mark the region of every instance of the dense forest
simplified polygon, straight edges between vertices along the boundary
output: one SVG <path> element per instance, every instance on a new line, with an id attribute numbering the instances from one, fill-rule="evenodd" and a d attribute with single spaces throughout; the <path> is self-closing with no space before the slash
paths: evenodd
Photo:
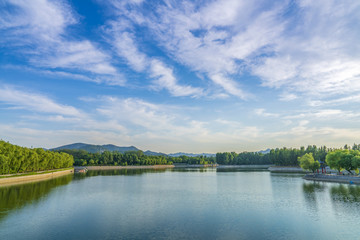
<path id="1" fill-rule="evenodd" d="M 0 141 L 0 174 L 11 174 L 29 172 L 46 170 L 53 169 L 65 168 L 73 166 L 73 158 L 70 154 L 47 151 L 41 148 L 31 149 L 10 144 L 4 141 Z"/>
<path id="2" fill-rule="evenodd" d="M 215 157 L 207 157 L 202 155 L 195 157 L 184 156 L 174 157 L 163 155 L 156 156 L 152 155 L 147 155 L 140 151 L 130 151 L 123 153 L 115 151 L 114 152 L 106 151 L 99 153 L 93 153 L 83 150 L 70 150 L 66 149 L 53 151 L 47 151 L 41 148 L 31 149 L 10 144 L 4 141 L 0 141 L 0 174 L 8 174 L 29 172 L 70 167 L 74 165 L 80 166 L 97 165 L 116 165 L 120 166 L 135 165 L 160 165 L 183 164 L 207 164 L 242 165 L 271 164 L 279 166 L 299 166 L 298 158 L 311 153 L 315 161 L 317 161 L 323 164 L 328 153 L 337 150 L 323 146 L 318 148 L 314 145 L 298 149 L 294 148 L 281 148 L 271 149 L 268 153 L 250 152 L 245 152 L 239 153 L 231 152 L 217 153 Z M 347 145 L 340 149 L 348 150 L 352 153 L 357 150 L 360 150 L 360 145 L 355 144 L 351 147 Z M 343 169 L 351 169 L 350 165 Z"/>
<path id="3" fill-rule="evenodd" d="M 62 150 L 57 150 L 57 152 L 64 152 L 73 156 L 74 160 L 74 165 L 79 166 L 112 165 L 118 166 L 139 165 L 170 165 L 175 163 L 194 164 L 210 164 L 215 162 L 215 157 L 207 157 L 203 156 L 193 157 L 183 156 L 177 157 L 173 157 L 161 155 L 157 156 L 150 155 L 146 155 L 141 151 L 129 151 L 124 153 L 116 152 L 105 151 L 101 153 L 91 153 L 87 151 L 83 150 L 74 150 L 64 149 Z"/>
<path id="4" fill-rule="evenodd" d="M 315 160 L 321 162 L 319 163 L 324 163 L 328 152 L 334 151 L 335 149 L 325 147 L 327 146 L 318 147 L 314 145 L 309 145 L 307 148 L 303 147 L 299 149 L 293 148 L 281 148 L 271 149 L 269 153 L 264 154 L 256 152 L 243 152 L 238 154 L 234 152 L 228 153 L 230 152 L 218 153 L 216 155 L 216 162 L 219 164 L 241 165 L 248 164 L 273 164 L 279 166 L 299 166 L 298 158 L 308 153 L 311 153 Z M 344 149 L 353 150 L 360 150 L 360 144 L 355 144 L 351 147 L 345 144 Z"/>

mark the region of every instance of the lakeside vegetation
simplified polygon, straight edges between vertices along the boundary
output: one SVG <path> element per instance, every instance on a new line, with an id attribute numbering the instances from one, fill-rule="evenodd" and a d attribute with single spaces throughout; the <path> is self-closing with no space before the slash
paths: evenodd
<path id="1" fill-rule="evenodd" d="M 353 171 L 355 171 L 358 175 L 359 171 L 358 169 L 360 166 L 360 152 L 359 150 L 347 149 L 342 149 L 331 152 L 329 152 L 326 157 L 326 163 L 329 167 L 333 169 L 338 170 L 339 173 L 345 169 L 348 173 L 353 174 L 352 170 Z"/>
<path id="2" fill-rule="evenodd" d="M 215 163 L 215 157 L 208 157 L 204 156 L 190 157 L 186 156 L 172 157 L 164 155 L 146 155 L 141 151 L 129 151 L 124 153 L 113 151 L 115 152 L 106 151 L 99 153 L 91 153 L 87 151 L 83 150 L 75 150 L 63 149 L 61 150 L 57 150 L 57 152 L 66 153 L 73 156 L 75 166 L 97 166 L 101 165 L 116 166 L 129 166 L 136 165 L 134 166 L 147 165 L 171 165 L 175 163 L 190 164 L 211 164 Z"/>
<path id="3" fill-rule="evenodd" d="M 70 154 L 48 151 L 41 148 L 30 149 L 28 148 L 17 146 L 1 140 L 0 143 L 0 174 L 11 174 L 31 172 L 72 167 L 74 162 L 73 158 Z"/>
<path id="4" fill-rule="evenodd" d="M 331 168 L 340 171 L 346 170 L 350 173 L 357 170 L 360 166 L 360 145 L 354 144 L 351 148 L 347 145 L 340 149 L 334 149 L 323 146 L 318 148 L 314 145 L 297 149 L 295 148 L 278 148 L 269 150 L 267 153 L 255 152 L 244 152 L 240 153 L 230 152 L 217 153 L 215 157 L 200 156 L 190 157 L 185 155 L 177 157 L 173 157 L 165 155 L 147 155 L 140 151 L 129 151 L 124 153 L 105 151 L 101 153 L 91 153 L 87 151 L 78 149 L 74 150 L 65 149 L 53 151 L 48 151 L 41 148 L 31 149 L 14 145 L 4 141 L 0 141 L 0 175 L 44 171 L 53 169 L 68 168 L 74 166 L 127 166 L 189 164 L 194 164 L 201 165 L 208 164 L 235 165 L 263 165 L 290 166 L 300 166 L 306 169 L 314 172 L 321 166 L 327 165 Z"/>
<path id="5" fill-rule="evenodd" d="M 280 148 L 272 149 L 267 153 L 264 154 L 259 152 L 243 152 L 238 154 L 234 152 L 228 153 L 230 152 L 218 153 L 216 155 L 216 161 L 218 164 L 243 165 L 266 164 L 272 164 L 278 166 L 299 166 L 298 158 L 308 153 L 312 153 L 312 154 L 317 161 L 324 162 L 326 156 L 328 152 L 334 150 L 326 147 L 327 146 L 318 147 L 314 145 L 310 145 L 306 148 L 302 146 L 300 149 L 292 148 Z"/>
<path id="6" fill-rule="evenodd" d="M 325 160 L 326 165 L 332 169 L 336 170 L 340 173 L 341 171 L 345 170 L 352 175 L 353 171 L 359 175 L 360 159 L 360 151 L 351 149 L 338 149 L 327 153 Z M 312 153 L 308 153 L 298 158 L 299 163 L 301 168 L 312 171 L 313 173 L 321 167 L 320 162 L 314 159 Z"/>

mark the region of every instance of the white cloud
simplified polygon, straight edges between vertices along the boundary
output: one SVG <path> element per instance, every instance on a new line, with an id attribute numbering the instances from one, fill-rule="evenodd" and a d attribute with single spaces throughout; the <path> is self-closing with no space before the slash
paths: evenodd
<path id="1" fill-rule="evenodd" d="M 154 87 L 157 89 L 161 89 L 165 88 L 165 89 L 169 90 L 170 93 L 175 96 L 193 96 L 197 97 L 203 95 L 202 91 L 200 88 L 196 88 L 189 86 L 184 86 L 177 84 L 177 80 L 173 74 L 173 70 L 164 65 L 161 61 L 154 59 L 151 63 L 151 75 L 154 79 L 155 77 L 154 83 Z"/>
<path id="2" fill-rule="evenodd" d="M 237 82 L 237 79 L 230 75 L 239 74 L 247 65 L 247 58 L 262 51 L 261 49 L 272 43 L 274 39 L 282 32 L 283 24 L 277 21 L 277 15 L 282 8 L 275 8 L 271 10 L 262 12 L 257 9 L 256 4 L 250 3 L 246 1 L 214 1 L 201 7 L 193 3 L 184 2 L 168 2 L 154 6 L 157 14 L 143 14 L 137 11 L 137 8 L 129 8 L 118 12 L 120 19 L 120 24 L 125 10 L 126 14 L 126 19 L 131 19 L 136 24 L 146 25 L 167 55 L 180 63 L 190 67 L 192 70 L 203 73 L 217 85 L 221 86 L 226 93 L 242 98 L 246 98 L 247 93 L 245 93 Z M 137 19 L 141 19 L 140 23 Z"/>
<path id="3" fill-rule="evenodd" d="M 249 94 L 243 92 L 238 86 L 238 84 L 231 79 L 223 76 L 222 74 L 214 74 L 210 76 L 210 79 L 212 79 L 214 83 L 222 87 L 228 93 L 241 98 L 244 99 L 248 98 Z"/>
<path id="4" fill-rule="evenodd" d="M 279 115 L 280 114 L 270 113 L 266 112 L 266 110 L 262 108 L 258 108 L 260 109 L 255 109 L 254 111 L 256 115 L 266 117 L 278 117 Z"/>
<path id="5" fill-rule="evenodd" d="M 147 57 L 144 53 L 140 52 L 134 41 L 134 35 L 126 30 L 130 24 L 122 22 L 118 22 L 110 21 L 105 31 L 109 39 L 108 40 L 115 50 L 118 56 L 122 57 L 126 60 L 128 65 L 136 71 L 140 72 L 144 71 L 148 67 L 149 61 Z"/>
<path id="6" fill-rule="evenodd" d="M 24 91 L 16 89 L 13 87 L 3 85 L 0 89 L 0 101 L 6 104 L 35 112 L 54 113 L 62 115 L 75 116 L 80 116 L 81 112 L 77 109 L 71 106 L 59 104 L 47 97 L 43 95 Z"/>
<path id="7" fill-rule="evenodd" d="M 347 111 L 339 109 L 319 109 L 315 110 L 316 109 L 312 110 L 304 111 L 301 113 L 293 115 L 289 114 L 289 115 L 282 117 L 285 119 L 303 119 L 320 120 L 323 122 L 333 122 L 337 120 L 346 121 L 351 121 L 349 120 L 357 121 L 360 116 L 360 113 L 359 113 L 352 111 Z"/>
<path id="8" fill-rule="evenodd" d="M 291 101 L 296 99 L 299 97 L 295 94 L 291 93 L 285 93 L 287 92 L 283 93 L 279 96 L 279 100 L 282 101 Z"/>
<path id="9" fill-rule="evenodd" d="M 344 94 L 357 94 L 360 89 L 360 57 L 358 44 L 357 44 L 360 34 L 359 28 L 355 27 L 359 20 L 360 3 L 355 1 L 297 1 L 299 12 L 297 16 L 293 18 L 289 17 L 286 30 L 282 35 L 278 37 L 274 43 L 274 50 L 275 54 L 265 57 L 263 64 L 255 64 L 253 67 L 253 73 L 261 77 L 264 86 L 288 89 L 287 92 L 304 95 L 311 98 L 324 98 Z"/>
<path id="10" fill-rule="evenodd" d="M 272 3 L 260 0 L 255 2 L 243 1 L 227 1 L 217 0 L 201 5 L 184 1 L 177 2 L 167 1 L 163 4 L 153 5 L 156 14 L 149 14 L 145 11 L 140 11 L 135 7 L 122 8 L 117 10 L 120 17 L 120 22 L 124 18 L 149 29 L 166 54 L 174 60 L 190 68 L 194 71 L 203 73 L 216 84 L 222 86 L 226 93 L 244 98 L 244 91 L 237 83 L 243 73 L 249 71 L 254 75 L 260 77 L 263 87 L 282 88 L 288 94 L 280 96 L 280 100 L 289 101 L 306 96 L 324 97 L 328 95 L 347 94 L 360 90 L 360 71 L 358 67 L 360 63 L 360 47 L 356 43 L 360 36 L 359 28 L 355 28 L 360 19 L 358 13 L 360 9 L 360 3 L 349 0 L 343 2 L 331 1 L 301 1 L 291 2 L 283 0 Z M 292 9 L 294 14 L 283 14 Z"/>
<path id="11" fill-rule="evenodd" d="M 29 35 L 42 41 L 57 41 L 59 35 L 63 34 L 67 26 L 78 22 L 70 7 L 62 1 L 59 1 L 33 0 L 30 5 L 29 2 L 25 0 L 8 0 L 6 1 L 2 1 L 1 5 L 5 6 L 0 13 L 0 29 L 12 29 L 7 34 L 23 36 L 24 34 Z M 27 38 L 19 38 L 19 41 L 27 41 Z M 14 8 L 10 11 L 5 11 L 10 8 Z"/>
<path id="12" fill-rule="evenodd" d="M 119 85 L 124 85 L 124 79 L 117 71 L 111 62 L 111 57 L 103 51 L 98 48 L 91 42 L 87 40 L 69 40 L 73 37 L 68 35 L 67 27 L 77 22 L 71 7 L 62 1 L 58 2 L 43 0 L 37 0 L 30 4 L 26 1 L 10 1 L 4 3 L 7 7 L 2 12 L 1 24 L 0 29 L 2 29 L 5 36 L 1 41 L 8 46 L 11 47 L 14 42 L 17 45 L 22 45 L 23 50 L 22 54 L 28 58 L 30 63 L 35 67 L 60 68 L 69 72 L 73 71 L 77 74 L 91 73 L 99 81 L 103 76 L 105 80 L 100 80 L 101 82 Z M 106 80 L 108 74 L 113 78 L 110 82 Z"/>
<path id="13" fill-rule="evenodd" d="M 63 44 L 58 45 L 57 50 L 54 56 L 49 58 L 42 62 L 40 59 L 40 64 L 54 68 L 69 68 L 80 69 L 99 74 L 103 74 L 116 75 L 117 73 L 116 69 L 108 63 L 109 57 L 94 47 L 92 43 L 88 41 L 82 41 L 80 42 L 66 42 Z"/>

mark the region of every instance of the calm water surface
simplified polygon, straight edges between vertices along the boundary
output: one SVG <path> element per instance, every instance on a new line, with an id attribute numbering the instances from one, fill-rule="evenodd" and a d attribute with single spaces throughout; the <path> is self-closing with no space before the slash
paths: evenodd
<path id="1" fill-rule="evenodd" d="M 43 182 L 7 187 L 0 187 L 0 240 L 15 239 L 360 239 L 360 187 L 333 183 L 316 183 L 303 180 L 299 174 L 275 174 L 270 172 L 211 169 L 160 170 L 89 171 L 86 175 L 71 175 Z"/>

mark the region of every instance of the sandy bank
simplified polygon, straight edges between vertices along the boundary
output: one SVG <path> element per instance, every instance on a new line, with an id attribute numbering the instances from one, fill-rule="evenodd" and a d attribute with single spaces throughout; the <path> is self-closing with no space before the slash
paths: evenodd
<path id="1" fill-rule="evenodd" d="M 339 175 L 321 174 L 308 174 L 304 176 L 304 179 L 309 180 L 316 181 L 335 182 L 339 183 L 356 184 L 360 184 L 360 177 L 358 176 L 349 176 Z"/>
<path id="2" fill-rule="evenodd" d="M 57 177 L 69 174 L 74 173 L 74 169 L 68 169 L 66 170 L 39 174 L 33 175 L 21 176 L 4 178 L 0 178 L 0 187 L 3 186 L 13 185 L 17 184 L 21 184 L 29 182 L 34 182 L 41 181 Z"/>

